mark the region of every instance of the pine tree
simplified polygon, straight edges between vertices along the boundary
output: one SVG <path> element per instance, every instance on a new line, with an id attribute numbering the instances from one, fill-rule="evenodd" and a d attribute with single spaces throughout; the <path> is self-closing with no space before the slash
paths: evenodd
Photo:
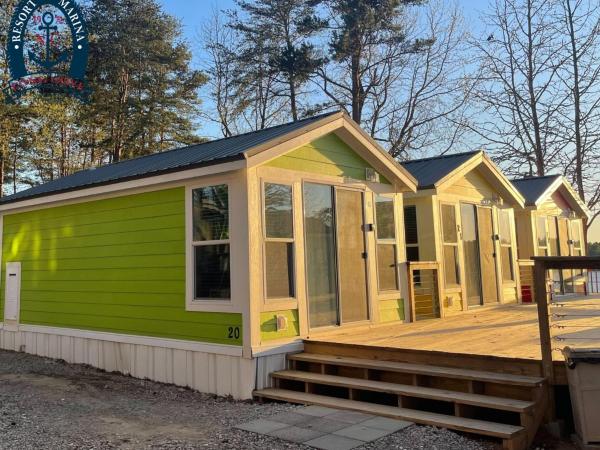
<path id="1" fill-rule="evenodd" d="M 198 140 L 194 133 L 194 120 L 198 111 L 198 89 L 207 80 L 202 73 L 190 68 L 191 54 L 186 44 L 181 41 L 179 21 L 164 13 L 155 0 L 95 0 L 88 10 L 88 24 L 90 32 L 90 63 L 88 76 L 92 91 L 90 110 L 85 113 L 88 127 L 97 128 L 100 139 L 93 144 L 99 148 L 93 151 L 108 154 L 110 161 L 115 162 L 125 158 L 157 152 L 173 146 L 192 143 Z"/>
<path id="2" fill-rule="evenodd" d="M 237 5 L 245 16 L 241 19 L 235 14 L 231 26 L 240 33 L 244 42 L 244 51 L 241 55 L 252 67 L 265 62 L 261 67 L 276 78 L 278 86 L 276 94 L 286 96 L 293 121 L 299 118 L 302 89 L 310 77 L 323 62 L 322 58 L 318 56 L 311 38 L 327 25 L 325 21 L 317 17 L 315 9 L 322 0 L 236 0 Z M 253 76 L 247 70 L 244 75 Z"/>
<path id="3" fill-rule="evenodd" d="M 331 62 L 341 65 L 343 76 L 332 76 L 322 73 L 326 93 L 334 102 L 343 107 L 349 102 L 352 118 L 360 124 L 368 95 L 378 82 L 377 75 L 385 71 L 387 66 L 398 63 L 393 60 L 403 53 L 419 51 L 420 47 L 430 44 L 426 41 L 408 42 L 403 23 L 403 6 L 421 4 L 424 0 L 327 0 L 331 11 L 331 26 L 333 30 L 330 42 Z M 391 52 L 380 52 L 381 47 L 391 48 Z"/>

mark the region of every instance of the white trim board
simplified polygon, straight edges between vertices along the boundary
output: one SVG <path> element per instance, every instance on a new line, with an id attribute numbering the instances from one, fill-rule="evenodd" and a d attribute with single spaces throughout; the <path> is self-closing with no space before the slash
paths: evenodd
<path id="1" fill-rule="evenodd" d="M 242 347 L 220 344 L 214 344 L 165 338 L 161 338 L 105 332 L 34 325 L 18 325 L 18 331 L 25 332 L 41 333 L 60 336 L 64 336 L 99 340 L 104 341 L 115 342 L 181 350 L 194 351 L 221 355 L 242 357 Z"/>

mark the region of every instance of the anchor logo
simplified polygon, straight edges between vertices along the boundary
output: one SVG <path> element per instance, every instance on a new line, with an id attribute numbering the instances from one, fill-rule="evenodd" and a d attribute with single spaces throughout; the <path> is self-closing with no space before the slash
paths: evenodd
<path id="1" fill-rule="evenodd" d="M 47 73 L 50 73 L 54 67 L 63 62 L 69 57 L 69 52 L 64 51 L 59 54 L 55 60 L 51 60 L 51 45 L 52 41 L 51 34 L 52 31 L 57 31 L 58 27 L 54 25 L 55 17 L 52 13 L 47 11 L 42 16 L 42 24 L 37 28 L 41 31 L 45 31 L 45 54 L 43 59 L 39 58 L 36 54 L 31 51 L 28 51 L 29 58 L 34 62 L 43 68 L 44 68 Z"/>
<path id="2" fill-rule="evenodd" d="M 6 42 L 6 51 L 10 77 L 7 86 L 3 88 L 4 98 L 7 103 L 15 103 L 29 91 L 37 91 L 44 95 L 66 94 L 84 102 L 88 100 L 90 91 L 85 82 L 89 45 L 87 29 L 81 12 L 75 0 L 20 0 L 13 13 Z M 33 38 L 37 44 L 34 48 L 30 43 Z M 30 30 L 34 32 L 36 36 L 31 36 Z M 66 35 L 70 33 L 70 40 Z M 41 18 L 36 14 L 41 13 Z"/>

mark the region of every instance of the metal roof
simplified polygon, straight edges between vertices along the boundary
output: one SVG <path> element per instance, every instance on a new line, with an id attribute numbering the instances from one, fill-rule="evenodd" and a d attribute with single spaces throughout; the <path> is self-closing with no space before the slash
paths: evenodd
<path id="1" fill-rule="evenodd" d="M 80 171 L 75 173 L 14 194 L 6 196 L 0 199 L 0 205 L 26 199 L 123 181 L 194 168 L 219 164 L 234 160 L 244 159 L 244 154 L 247 150 L 297 130 L 339 112 L 336 111 L 269 128 L 163 152 L 121 161 L 116 163 Z"/>
<path id="2" fill-rule="evenodd" d="M 474 156 L 482 151 L 472 151 L 470 152 L 451 154 L 421 159 L 412 160 L 401 162 L 401 165 L 411 173 L 417 179 L 419 190 L 433 188 L 436 183 L 461 166 L 468 161 Z"/>
<path id="3" fill-rule="evenodd" d="M 562 175 L 546 175 L 548 176 L 532 177 L 511 180 L 512 183 L 519 191 L 526 200 L 526 205 L 531 206 L 535 205 L 538 200 L 550 187 Z"/>

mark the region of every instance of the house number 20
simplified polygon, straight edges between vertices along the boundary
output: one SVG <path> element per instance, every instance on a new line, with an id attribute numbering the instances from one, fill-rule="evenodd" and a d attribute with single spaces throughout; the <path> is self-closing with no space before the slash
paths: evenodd
<path id="1" fill-rule="evenodd" d="M 231 339 L 239 339 L 240 335 L 240 327 L 228 327 L 228 338 Z"/>

